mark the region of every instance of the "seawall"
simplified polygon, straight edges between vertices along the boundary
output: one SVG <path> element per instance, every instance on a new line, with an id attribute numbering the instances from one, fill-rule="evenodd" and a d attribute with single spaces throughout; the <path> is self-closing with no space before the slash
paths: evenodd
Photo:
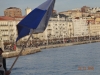
<path id="1" fill-rule="evenodd" d="M 100 42 L 100 40 L 94 40 L 92 41 L 88 41 L 76 42 L 69 43 L 57 44 L 52 45 L 40 46 L 40 49 L 45 49 L 52 48 L 63 47 L 67 46 L 76 45 L 84 44 L 91 43 Z"/>
<path id="2" fill-rule="evenodd" d="M 100 40 L 92 40 L 94 41 L 89 41 L 75 42 L 69 43 L 59 44 L 55 44 L 51 45 L 39 46 L 38 48 L 32 47 L 34 48 L 25 48 L 22 52 L 20 56 L 24 55 L 33 54 L 39 52 L 41 52 L 42 49 L 54 48 L 61 47 L 69 46 L 73 45 L 77 45 L 91 43 L 100 42 Z M 15 57 L 19 55 L 20 50 L 19 49 L 15 51 L 5 52 L 1 55 L 3 55 L 3 57 L 8 58 Z"/>
<path id="3" fill-rule="evenodd" d="M 20 55 L 21 56 L 31 54 L 33 54 L 41 51 L 41 49 L 39 48 L 25 48 Z M 9 58 L 18 56 L 20 52 L 20 50 L 16 50 L 16 51 L 5 52 L 1 55 L 5 58 Z"/>

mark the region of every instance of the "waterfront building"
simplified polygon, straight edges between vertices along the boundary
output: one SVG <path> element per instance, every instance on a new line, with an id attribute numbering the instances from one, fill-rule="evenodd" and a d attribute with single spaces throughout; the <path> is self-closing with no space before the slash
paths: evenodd
<path id="1" fill-rule="evenodd" d="M 60 18 L 58 14 L 57 18 L 53 18 L 51 17 L 47 26 L 47 27 L 43 33 L 33 34 L 33 36 L 30 40 L 36 39 L 45 40 L 59 39 L 60 41 L 60 39 L 69 38 L 78 37 L 82 37 L 92 35 L 90 36 L 99 35 L 100 33 L 100 27 L 99 29 L 100 18 L 95 18 L 95 19 L 94 21 L 94 17 L 90 16 L 91 17 L 85 17 L 81 18 L 77 17 L 75 18 L 69 17 L 65 18 L 65 17 Z M 0 33 L 1 33 L 0 37 L 2 37 L 4 42 L 12 42 L 13 40 L 13 43 L 16 39 L 17 35 L 16 25 L 26 16 L 21 17 L 17 17 L 11 18 L 12 17 L 1 16 L 0 19 Z M 27 36 L 21 39 L 22 41 L 26 41 L 29 36 Z"/>
<path id="2" fill-rule="evenodd" d="M 74 28 L 73 24 L 72 19 L 67 19 L 67 30 L 66 30 L 68 38 L 70 38 L 74 37 Z"/>
<path id="3" fill-rule="evenodd" d="M 96 20 L 88 20 L 87 19 L 89 28 L 90 34 L 90 36 L 95 37 L 99 37 L 100 35 L 100 19 L 98 18 L 94 19 Z"/>
<path id="4" fill-rule="evenodd" d="M 33 37 L 29 40 L 35 39 L 46 40 L 50 39 L 48 40 L 53 39 L 60 39 L 67 38 L 71 38 L 79 36 L 86 36 L 88 33 L 88 29 L 86 28 L 88 28 L 86 24 L 86 19 L 72 19 L 68 18 L 70 19 L 62 18 L 60 18 L 59 16 L 56 18 L 50 18 L 49 22 L 47 26 L 47 27 L 43 33 L 33 34 Z M 17 17 L 12 19 L 15 19 L 13 20 L 8 19 L 10 20 L 4 20 L 4 24 L 2 24 L 2 23 L 0 20 L 1 26 L 1 27 L 4 31 L 5 29 L 8 28 L 7 31 L 8 32 L 10 33 L 6 33 L 7 35 L 6 39 L 5 37 L 4 40 L 5 41 L 11 41 L 13 39 L 14 42 L 17 36 L 17 33 L 16 26 L 18 23 L 22 18 L 21 17 Z M 26 41 L 28 37 L 28 36 L 25 37 L 20 40 Z M 5 26 L 7 27 L 2 28 L 2 25 L 7 25 Z M 4 32 L 3 30 L 3 34 Z"/>
<path id="5" fill-rule="evenodd" d="M 74 29 L 73 27 L 74 33 L 74 37 L 78 37 L 87 36 L 89 33 L 88 27 L 86 19 L 80 18 L 76 17 L 78 18 L 72 19 L 73 25 Z"/>
<path id="6" fill-rule="evenodd" d="M 4 16 L 1 16 L 0 19 L 0 40 L 1 38 L 3 42 L 15 42 L 17 35 L 17 33 L 16 26 L 19 21 L 17 21 L 13 18 Z"/>
<path id="7" fill-rule="evenodd" d="M 13 17 L 22 16 L 22 12 L 20 8 L 14 7 L 10 7 L 6 9 L 5 8 L 4 15 L 4 16 Z"/>
<path id="8" fill-rule="evenodd" d="M 91 23 L 89 24 L 90 32 L 90 36 L 100 36 L 100 22 L 99 24 Z"/>
<path id="9" fill-rule="evenodd" d="M 42 40 L 47 40 L 50 39 L 48 40 L 53 39 L 58 39 L 67 38 L 68 37 L 67 28 L 67 20 L 66 22 L 65 18 L 50 18 L 49 22 L 47 27 L 43 33 L 35 34 L 33 35 L 37 35 L 36 38 L 37 37 Z M 34 36 L 34 37 L 35 37 L 35 36 Z"/>
<path id="10" fill-rule="evenodd" d="M 87 11 L 91 8 L 87 6 L 83 6 L 81 9 L 81 12 L 89 12 Z"/>
<path id="11" fill-rule="evenodd" d="M 65 19 L 66 18 L 61 18 L 57 17 L 59 18 L 51 18 L 48 25 L 51 25 L 52 27 L 52 35 L 54 38 L 61 39 L 65 37 L 66 38 L 68 33 L 67 33 L 66 29 L 67 31 L 67 23 Z M 47 30 L 49 30 L 49 27 L 47 27 Z M 48 33 L 48 35 L 49 35 L 49 34 Z"/>
<path id="12" fill-rule="evenodd" d="M 95 13 L 99 11 L 100 11 L 100 7 L 95 7 L 88 9 L 88 12 L 91 13 Z"/>

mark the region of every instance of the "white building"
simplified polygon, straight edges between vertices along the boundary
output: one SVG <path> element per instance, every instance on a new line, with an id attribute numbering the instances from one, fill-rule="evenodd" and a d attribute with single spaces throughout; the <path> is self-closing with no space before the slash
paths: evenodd
<path id="1" fill-rule="evenodd" d="M 57 39 L 68 38 L 80 36 L 87 36 L 89 34 L 88 31 L 88 27 L 86 21 L 86 19 L 81 19 L 83 18 L 77 19 L 70 19 L 68 20 L 64 18 L 59 18 L 59 16 L 56 18 L 50 18 L 49 22 L 47 26 L 47 27 L 43 33 L 35 34 L 33 34 L 33 38 L 38 38 L 42 40 L 47 40 L 48 38 L 51 39 Z M 3 41 L 15 41 L 17 36 L 17 33 L 16 26 L 19 22 L 21 20 L 0 20 L 0 37 L 1 37 Z M 28 36 L 25 37 L 20 40 L 27 40 Z"/>
<path id="2" fill-rule="evenodd" d="M 67 26 L 67 20 L 66 22 L 65 18 L 61 18 L 57 17 L 59 18 L 50 18 L 49 22 L 47 26 L 47 27 L 43 33 L 39 33 L 38 36 L 35 36 L 42 40 L 45 39 L 45 40 L 50 39 L 57 39 L 64 38 L 68 37 Z"/>
<path id="3" fill-rule="evenodd" d="M 72 20 L 70 19 L 68 19 L 67 22 L 67 31 L 66 29 L 67 35 L 69 38 L 74 37 L 74 33 Z"/>
<path id="4" fill-rule="evenodd" d="M 81 36 L 86 36 L 90 33 L 89 32 L 87 24 L 86 19 L 78 18 L 80 19 L 72 19 L 73 23 L 74 30 L 73 28 L 74 32 L 74 37 Z"/>
<path id="5" fill-rule="evenodd" d="M 91 13 L 97 13 L 95 12 L 100 11 L 100 7 L 93 7 L 95 8 L 91 8 L 87 11 Z"/>
<path id="6" fill-rule="evenodd" d="M 25 10 L 26 15 L 27 15 L 32 11 L 30 7 L 29 9 L 28 6 Z"/>
<path id="7" fill-rule="evenodd" d="M 0 35 L 1 37 L 0 38 L 5 42 L 9 42 L 13 41 L 14 42 L 16 40 L 17 34 L 16 26 L 19 21 L 16 21 L 12 20 L 14 21 L 8 20 L 3 20 L 1 21 L 0 19 Z"/>

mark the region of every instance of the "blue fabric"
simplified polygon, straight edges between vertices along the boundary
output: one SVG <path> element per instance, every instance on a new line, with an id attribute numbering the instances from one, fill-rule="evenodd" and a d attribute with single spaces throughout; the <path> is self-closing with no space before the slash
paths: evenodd
<path id="1" fill-rule="evenodd" d="M 16 41 L 25 36 L 29 34 L 30 33 L 30 29 L 23 27 L 22 27 L 19 25 L 17 25 L 18 31 L 18 36 L 16 40 Z"/>
<path id="2" fill-rule="evenodd" d="M 42 19 L 46 12 L 46 10 L 44 11 L 45 10 L 35 9 L 21 21 L 20 22 L 17 26 L 18 34 L 17 40 L 16 41 L 23 37 L 27 35 L 29 35 L 30 29 L 36 29 Z"/>
<path id="3" fill-rule="evenodd" d="M 48 0 L 42 4 L 41 5 L 41 6 L 37 7 L 39 8 L 36 8 L 31 12 L 22 20 L 19 22 L 17 26 L 18 36 L 16 40 L 16 42 L 21 38 L 27 35 L 29 35 L 30 31 L 30 29 L 34 29 L 33 30 L 38 32 L 39 33 L 44 31 L 47 25 L 52 12 L 54 6 L 55 0 L 51 0 L 51 1 Z M 47 10 L 42 10 L 45 9 Z"/>
<path id="4" fill-rule="evenodd" d="M 29 28 L 34 29 L 36 29 L 44 15 L 45 15 L 46 11 L 47 10 L 42 10 L 35 8 L 37 9 L 35 9 L 28 15 L 21 21 L 18 25 Z"/>

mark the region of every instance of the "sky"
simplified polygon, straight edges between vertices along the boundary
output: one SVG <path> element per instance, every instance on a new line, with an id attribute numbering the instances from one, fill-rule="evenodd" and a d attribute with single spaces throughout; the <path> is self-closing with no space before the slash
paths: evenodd
<path id="1" fill-rule="evenodd" d="M 93 7 L 100 7 L 100 0 L 56 0 L 54 9 L 58 12 L 56 13 L 60 12 L 65 11 L 72 9 L 81 8 L 83 6 L 88 6 L 92 8 Z M 25 15 L 25 9 L 28 7 L 32 9 L 32 10 L 47 0 L 0 0 L 0 16 L 3 16 L 4 14 L 4 10 L 10 7 L 16 7 L 21 9 L 22 10 L 22 14 Z"/>

